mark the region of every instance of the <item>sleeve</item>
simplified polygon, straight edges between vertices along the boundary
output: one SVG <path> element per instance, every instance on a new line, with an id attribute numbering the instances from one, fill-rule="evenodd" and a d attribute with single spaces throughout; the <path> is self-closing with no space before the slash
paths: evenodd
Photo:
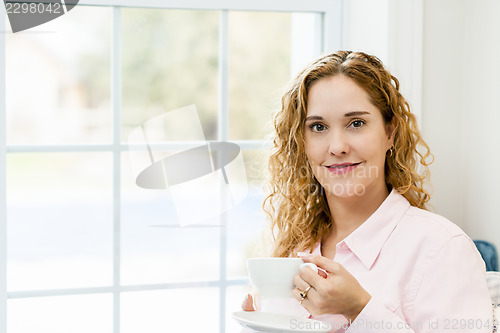
<path id="1" fill-rule="evenodd" d="M 407 303 L 402 305 L 405 318 L 401 318 L 388 309 L 381 303 L 372 298 L 355 320 L 351 324 L 346 332 L 353 333 L 392 332 L 403 333 L 428 333 L 449 332 L 488 333 L 492 332 L 492 306 L 485 275 L 485 264 L 470 238 L 462 234 L 453 237 L 447 242 L 429 259 L 421 276 L 406 296 Z"/>

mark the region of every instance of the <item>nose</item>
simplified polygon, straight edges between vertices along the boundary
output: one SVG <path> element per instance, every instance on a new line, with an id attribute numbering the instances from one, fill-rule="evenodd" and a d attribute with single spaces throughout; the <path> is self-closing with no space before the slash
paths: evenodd
<path id="1" fill-rule="evenodd" d="M 347 138 L 345 134 L 341 131 L 335 131 L 334 134 L 332 130 L 332 136 L 331 134 L 328 150 L 329 154 L 334 155 L 344 155 L 348 153 L 349 151 L 349 143 Z"/>

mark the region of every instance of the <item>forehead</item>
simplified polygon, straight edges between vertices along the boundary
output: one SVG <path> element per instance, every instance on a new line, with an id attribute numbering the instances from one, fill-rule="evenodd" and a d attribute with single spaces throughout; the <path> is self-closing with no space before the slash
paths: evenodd
<path id="1" fill-rule="evenodd" d="M 367 111 L 371 114 L 376 113 L 380 114 L 380 111 L 374 106 L 368 93 L 353 80 L 342 75 L 338 75 L 333 77 L 323 78 L 313 83 L 310 88 L 308 93 L 307 110 L 307 115 L 314 114 L 325 116 L 326 115 L 343 115 L 348 112 L 357 111 Z"/>

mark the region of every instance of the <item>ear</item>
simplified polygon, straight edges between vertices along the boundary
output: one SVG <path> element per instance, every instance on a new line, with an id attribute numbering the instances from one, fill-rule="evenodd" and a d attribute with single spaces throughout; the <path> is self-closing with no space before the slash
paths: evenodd
<path id="1" fill-rule="evenodd" d="M 387 143 L 388 145 L 387 149 L 390 149 L 394 144 L 395 134 L 396 130 L 395 119 L 393 118 L 390 122 L 386 124 L 386 131 L 388 139 Z"/>

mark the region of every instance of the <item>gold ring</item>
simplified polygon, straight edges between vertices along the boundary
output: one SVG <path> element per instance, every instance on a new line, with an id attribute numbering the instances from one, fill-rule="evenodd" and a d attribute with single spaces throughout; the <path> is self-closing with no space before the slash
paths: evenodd
<path id="1" fill-rule="evenodd" d="M 300 295 L 302 298 L 302 300 L 306 298 L 308 293 L 311 288 L 311 286 L 309 286 L 305 291 L 301 291 L 300 294 Z"/>

